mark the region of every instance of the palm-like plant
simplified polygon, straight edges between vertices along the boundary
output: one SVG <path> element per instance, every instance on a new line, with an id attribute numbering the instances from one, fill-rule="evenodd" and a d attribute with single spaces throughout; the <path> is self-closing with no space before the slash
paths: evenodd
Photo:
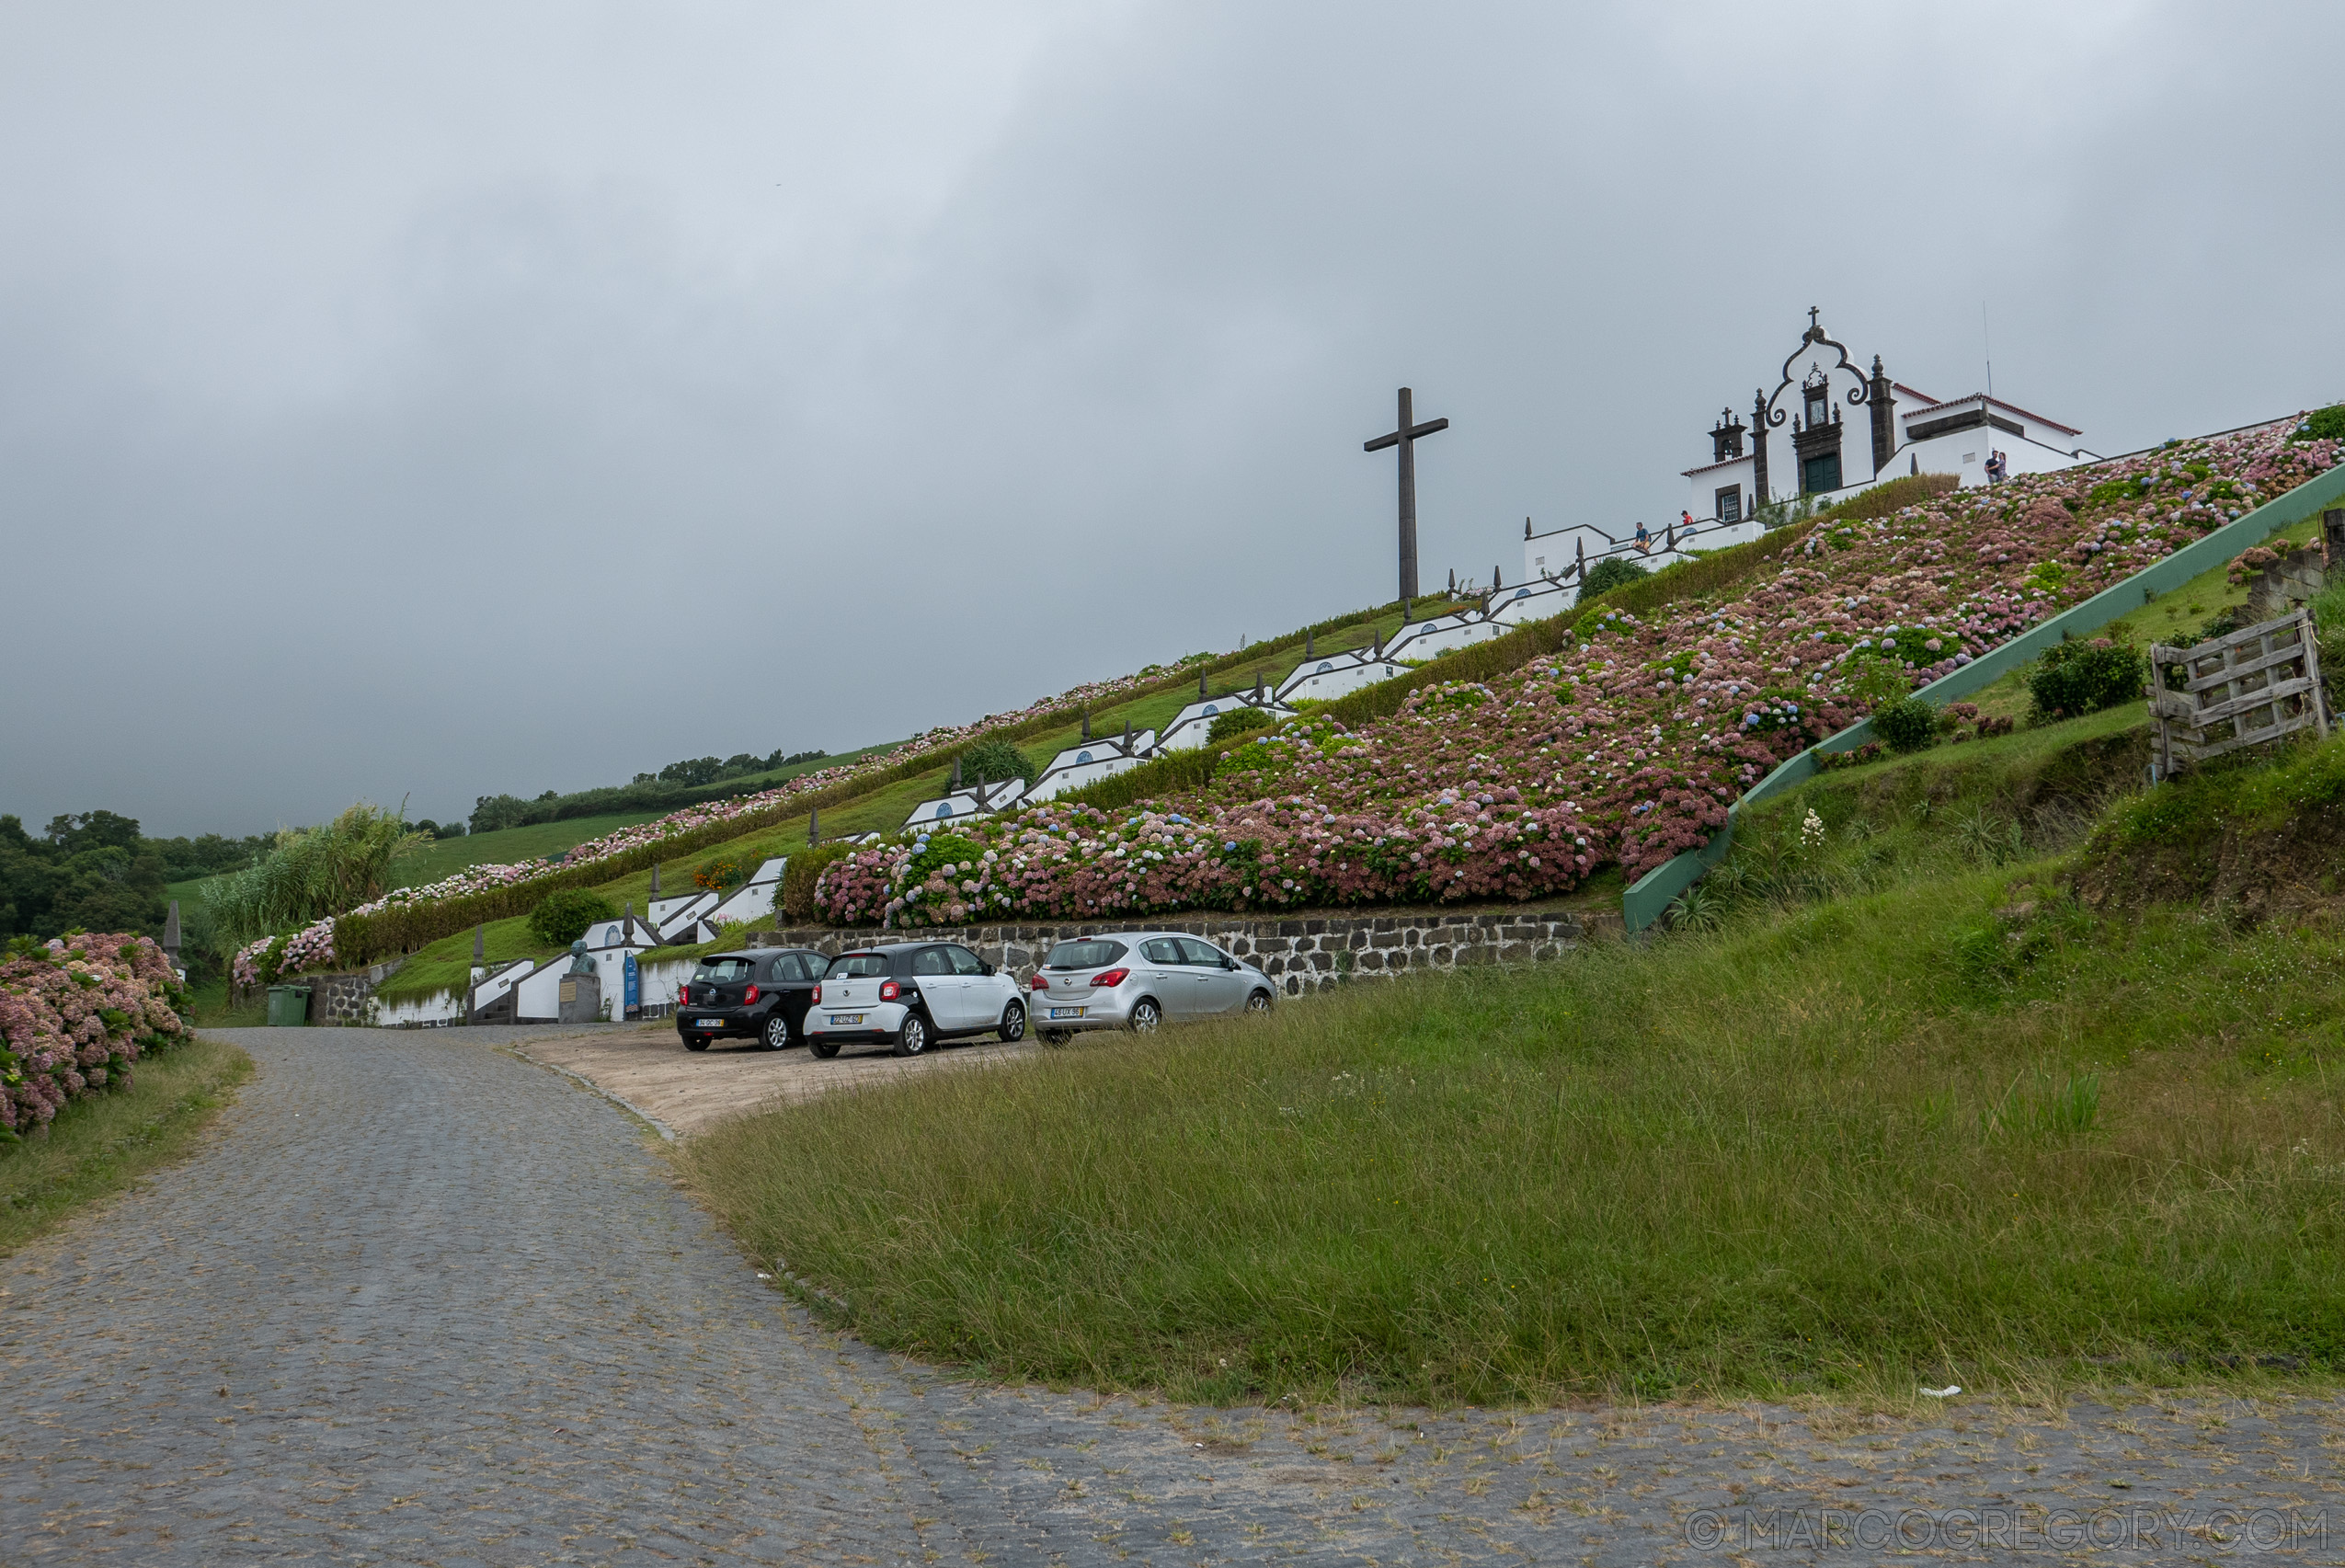
<path id="1" fill-rule="evenodd" d="M 270 851 L 246 870 L 212 878 L 204 886 L 203 910 L 214 940 L 232 949 L 269 933 L 349 910 L 382 896 L 388 887 L 394 864 L 429 841 L 430 835 L 410 832 L 402 815 L 360 800 L 325 825 L 280 830 Z"/>

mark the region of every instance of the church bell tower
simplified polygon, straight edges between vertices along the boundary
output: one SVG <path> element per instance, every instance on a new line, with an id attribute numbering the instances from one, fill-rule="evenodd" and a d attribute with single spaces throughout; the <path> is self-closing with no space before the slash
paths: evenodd
<path id="1" fill-rule="evenodd" d="M 1892 383 L 1885 373 L 1881 356 L 1877 353 L 1873 358 L 1868 386 L 1867 401 L 1870 409 L 1873 472 L 1877 477 L 1887 466 L 1896 448 L 1893 417 L 1894 399 Z"/>

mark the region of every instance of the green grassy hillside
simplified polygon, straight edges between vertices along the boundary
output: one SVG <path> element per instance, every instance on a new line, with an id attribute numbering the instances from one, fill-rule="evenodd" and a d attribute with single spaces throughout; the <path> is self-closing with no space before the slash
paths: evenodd
<path id="1" fill-rule="evenodd" d="M 846 802 L 821 808 L 821 829 L 824 839 L 899 828 L 916 803 L 945 793 L 951 775 L 950 758 L 912 777 L 876 786 Z M 473 939 L 469 931 L 440 939 L 414 954 L 377 992 L 385 1001 L 417 998 L 459 989 L 468 981 Z M 781 829 L 761 828 L 662 869 L 662 892 L 672 894 L 689 887 L 692 867 L 720 857 L 749 863 L 804 849 L 807 825 L 802 818 Z M 1196 696 L 1194 678 L 1093 709 L 1091 725 L 1095 735 L 1120 734 L 1127 721 L 1135 731 L 1161 727 Z M 1257 669 L 1272 683 L 1294 668 L 1301 651 L 1302 632 L 1264 643 L 1258 667 L 1235 654 L 1207 681 L 1216 695 L 1252 688 Z M 1338 620 L 1315 629 L 1312 640 L 1319 654 L 1367 646 L 1398 631 L 1403 622 L 1397 606 Z M 484 928 L 484 951 L 492 958 L 552 956 L 553 950 L 531 936 L 524 918 L 490 921 Z M 1019 738 L 1015 744 L 1040 767 L 1081 738 L 1081 717 Z M 616 905 L 645 910 L 651 894 L 649 869 L 596 885 Z M 520 842 L 519 835 L 558 833 L 581 824 L 559 823 L 443 841 L 432 851 Z M 603 824 L 548 847 L 566 847 L 637 818 L 597 819 Z M 1420 602 L 1415 614 L 1420 620 L 1448 608 L 1441 602 Z M 478 864 L 505 856 L 477 853 L 463 864 Z"/>
<path id="2" fill-rule="evenodd" d="M 439 841 L 397 863 L 395 886 L 412 887 L 437 881 L 472 865 L 524 862 L 567 851 L 574 845 L 628 826 L 655 819 L 661 812 L 618 814 L 533 825 Z"/>
<path id="3" fill-rule="evenodd" d="M 2133 793 L 2135 729 L 2122 712 L 1826 776 L 1755 817 L 1718 929 L 1606 947 L 1539 969 L 1407 978 L 1141 1041 L 1111 1036 L 986 1075 L 944 1074 L 731 1122 L 686 1147 L 687 1173 L 754 1257 L 814 1282 L 818 1305 L 879 1345 L 967 1364 L 980 1373 L 1234 1402 L 1342 1395 L 1428 1401 L 1831 1392 L 1909 1402 L 1917 1384 L 2040 1394 L 2079 1384 L 2331 1377 L 2345 1355 L 2345 1119 L 2330 1065 L 2345 1065 L 2345 965 L 2323 921 L 2208 921 L 2198 905 L 2079 898 L 2077 876 L 2161 797 Z M 2271 803 L 2345 797 L 2345 739 L 2192 786 L 2191 820 L 2280 820 Z"/>

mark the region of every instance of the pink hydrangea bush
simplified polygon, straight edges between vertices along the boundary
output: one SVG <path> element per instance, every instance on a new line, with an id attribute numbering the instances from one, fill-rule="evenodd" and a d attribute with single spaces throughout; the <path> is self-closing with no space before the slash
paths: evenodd
<path id="1" fill-rule="evenodd" d="M 143 936 L 80 934 L 37 946 L 24 942 L 0 967 L 0 1141 L 11 1141 L 50 1122 L 70 1099 L 131 1082 L 132 1064 L 143 1053 L 187 1036 L 186 999 L 172 966 L 154 942 Z"/>
<path id="2" fill-rule="evenodd" d="M 1733 799 L 1788 758 L 1871 711 L 1860 676 L 1885 664 L 1911 687 L 1927 683 L 2335 464 L 2337 441 L 2287 442 L 2292 420 L 2206 441 L 2179 443 L 2078 474 L 2024 476 L 1991 488 L 1961 489 L 1880 520 L 1819 519 L 1780 567 L 1724 601 L 1670 604 L 1647 615 L 1590 611 L 1564 650 L 1486 682 L 1454 682 L 1414 692 L 1395 715 L 1355 729 L 1309 716 L 1220 758 L 1212 782 L 1191 795 L 1114 813 L 1053 803 L 956 826 L 950 853 L 915 830 L 829 865 L 817 885 L 816 906 L 833 922 L 908 927 L 986 919 L 1088 919 L 1197 909 L 1237 910 L 1540 897 L 1567 891 L 1607 861 L 1634 877 L 1710 840 Z"/>

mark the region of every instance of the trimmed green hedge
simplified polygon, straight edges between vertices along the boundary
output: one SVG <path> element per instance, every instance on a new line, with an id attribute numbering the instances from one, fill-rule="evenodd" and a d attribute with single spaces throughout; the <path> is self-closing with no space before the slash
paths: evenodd
<path id="1" fill-rule="evenodd" d="M 1635 613 L 1685 600 L 1698 598 L 1737 584 L 1786 556 L 1819 522 L 1844 515 L 1836 509 L 1804 525 L 1794 524 L 1770 532 L 1758 539 L 1725 547 L 1672 566 L 1603 593 L 1583 599 L 1573 607 L 1576 613 L 1605 608 Z"/>

